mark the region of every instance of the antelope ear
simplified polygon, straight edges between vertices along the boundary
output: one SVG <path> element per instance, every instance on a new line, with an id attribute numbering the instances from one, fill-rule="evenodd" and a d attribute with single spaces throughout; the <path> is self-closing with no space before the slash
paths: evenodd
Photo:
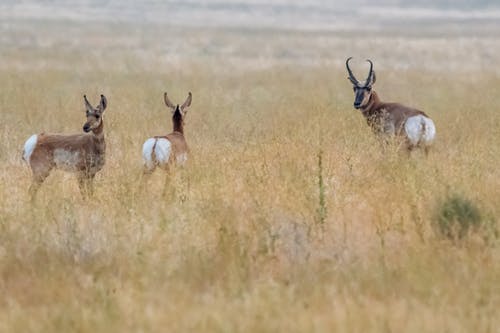
<path id="1" fill-rule="evenodd" d="M 108 102 L 107 104 L 107 100 L 105 96 L 101 94 L 101 98 L 99 107 L 100 111 L 100 112 L 104 112 L 105 108 L 106 109 Z"/>
<path id="2" fill-rule="evenodd" d="M 183 113 L 186 113 L 187 111 L 187 107 L 188 109 L 191 104 L 192 98 L 192 94 L 193 93 L 189 92 L 186 101 L 184 102 L 180 108 Z"/>
<path id="3" fill-rule="evenodd" d="M 166 106 L 172 110 L 172 112 L 175 112 L 176 108 L 176 106 L 170 101 L 168 97 L 167 92 L 165 92 L 164 95 L 164 101 Z"/>
<path id="4" fill-rule="evenodd" d="M 94 109 L 90 103 L 89 102 L 86 96 L 87 95 L 82 96 L 84 97 L 84 101 L 85 107 L 87 112 L 93 112 L 94 110 Z"/>

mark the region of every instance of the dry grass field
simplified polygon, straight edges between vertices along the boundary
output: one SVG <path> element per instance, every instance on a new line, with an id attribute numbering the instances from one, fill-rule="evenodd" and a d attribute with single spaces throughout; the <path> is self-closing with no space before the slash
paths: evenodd
<path id="1" fill-rule="evenodd" d="M 456 195 L 471 201 L 490 225 L 500 220 L 500 58 L 500 29 L 481 37 L 456 35 L 420 36 L 415 32 L 376 34 L 250 30 L 184 29 L 155 25 L 132 28 L 115 24 L 94 24 L 13 20 L 2 25 L 0 77 L 0 332 L 500 332 L 500 244 L 493 227 L 473 232 L 461 240 L 450 240 L 436 233 L 433 224 L 445 199 Z M 51 132 L 78 133 L 84 122 L 83 93 L 96 104 L 100 93 L 106 94 L 109 104 L 104 118 L 107 147 L 106 165 L 96 178 L 94 199 L 82 200 L 74 175 L 55 170 L 43 185 L 33 205 L 29 200 L 30 171 L 20 158 L 24 142 L 32 133 Z M 354 66 L 363 77 L 366 56 L 374 60 L 378 78 L 375 88 L 382 98 L 420 107 L 435 120 L 438 131 L 435 147 L 427 158 L 418 151 L 409 158 L 393 149 L 383 151 L 358 111 L 352 108 L 353 94 L 342 63 L 351 55 L 358 57 Z M 169 176 L 159 171 L 146 181 L 141 176 L 141 146 L 146 138 L 171 131 L 170 114 L 161 100 L 164 90 L 179 104 L 191 90 L 194 98 L 184 127 L 191 153 L 187 168 L 176 170 Z"/>

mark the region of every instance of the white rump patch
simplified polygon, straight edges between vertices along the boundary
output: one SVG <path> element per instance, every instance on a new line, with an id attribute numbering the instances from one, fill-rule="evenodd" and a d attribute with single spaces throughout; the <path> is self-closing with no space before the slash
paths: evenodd
<path id="1" fill-rule="evenodd" d="M 434 123 L 431 119 L 421 115 L 409 117 L 405 123 L 405 131 L 410 143 L 414 146 L 421 144 L 427 146 L 431 145 L 435 137 L 436 131 Z"/>
<path id="2" fill-rule="evenodd" d="M 36 146 L 37 142 L 37 136 L 38 135 L 34 134 L 25 142 L 24 147 L 23 154 L 23 158 L 29 165 L 30 163 L 30 158 Z"/>
<path id="3" fill-rule="evenodd" d="M 156 144 L 154 151 L 156 159 L 157 160 L 159 164 L 167 164 L 169 161 L 170 156 L 171 152 L 171 142 L 168 140 L 164 138 L 158 138 Z"/>
<path id="4" fill-rule="evenodd" d="M 143 158 L 146 169 L 153 170 L 157 164 L 167 164 L 169 160 L 172 149 L 171 148 L 171 142 L 164 138 L 148 138 L 143 145 Z"/>
<path id="5" fill-rule="evenodd" d="M 176 160 L 177 164 L 182 166 L 183 165 L 187 162 L 187 153 L 181 153 L 176 156 Z"/>
<path id="6" fill-rule="evenodd" d="M 54 158 L 54 162 L 58 168 L 65 170 L 73 170 L 80 160 L 80 155 L 78 151 L 71 151 L 63 149 L 55 149 L 53 154 Z"/>
<path id="7" fill-rule="evenodd" d="M 143 150 L 142 155 L 143 153 L 143 159 L 145 166 L 149 169 L 153 169 L 155 165 L 154 160 L 152 155 L 153 151 L 154 143 L 155 145 L 156 139 L 154 138 L 148 138 L 143 145 Z"/>

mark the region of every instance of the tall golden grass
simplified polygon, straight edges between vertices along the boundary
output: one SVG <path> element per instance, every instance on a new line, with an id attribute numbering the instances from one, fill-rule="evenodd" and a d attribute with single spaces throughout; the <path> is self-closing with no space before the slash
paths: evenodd
<path id="1" fill-rule="evenodd" d="M 321 58 L 322 66 L 298 63 L 243 65 L 235 59 L 227 62 L 219 55 L 202 55 L 144 64 L 135 56 L 110 50 L 114 57 L 108 57 L 102 44 L 89 60 L 77 52 L 65 54 L 64 45 L 54 45 L 60 69 L 47 56 L 40 66 L 35 53 L 11 48 L 5 57 L 0 75 L 0 199 L 0 332 L 131 332 L 142 331 L 249 332 L 366 331 L 403 332 L 496 332 L 500 326 L 500 248 L 497 240 L 486 241 L 474 235 L 458 243 L 436 236 L 431 225 L 440 203 L 454 192 L 473 200 L 490 219 L 500 218 L 500 129 L 498 75 L 477 69 L 445 73 L 428 69 L 392 69 L 380 49 L 373 50 L 378 78 L 375 88 L 383 99 L 400 101 L 424 109 L 435 121 L 438 132 L 435 146 L 428 158 L 417 152 L 410 158 L 396 151 L 383 151 L 360 114 L 352 108 L 353 94 L 342 65 L 345 49 L 330 56 L 341 60 L 337 63 Z M 34 204 L 29 203 L 30 170 L 21 160 L 22 144 L 31 134 L 41 132 L 80 132 L 85 119 L 82 96 L 85 92 L 94 103 L 102 92 L 110 102 L 104 118 L 107 144 L 107 163 L 97 177 L 95 198 L 83 201 L 73 175 L 56 170 L 43 185 Z M 146 138 L 171 131 L 170 113 L 163 104 L 162 95 L 165 90 L 174 102 L 182 102 L 188 91 L 193 91 L 193 103 L 186 120 L 185 134 L 192 153 L 187 167 L 170 173 L 156 172 L 145 184 L 141 174 L 141 146 Z M 146 40 L 146 51 L 154 43 Z"/>

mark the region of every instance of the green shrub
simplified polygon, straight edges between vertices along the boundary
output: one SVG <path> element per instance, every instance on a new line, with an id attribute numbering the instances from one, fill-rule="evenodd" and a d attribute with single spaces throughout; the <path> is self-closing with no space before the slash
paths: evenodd
<path id="1" fill-rule="evenodd" d="M 471 201 L 459 195 L 455 194 L 447 198 L 438 208 L 435 219 L 436 229 L 441 235 L 451 239 L 461 239 L 470 232 L 479 230 L 484 224 L 484 219 L 479 208 Z"/>

